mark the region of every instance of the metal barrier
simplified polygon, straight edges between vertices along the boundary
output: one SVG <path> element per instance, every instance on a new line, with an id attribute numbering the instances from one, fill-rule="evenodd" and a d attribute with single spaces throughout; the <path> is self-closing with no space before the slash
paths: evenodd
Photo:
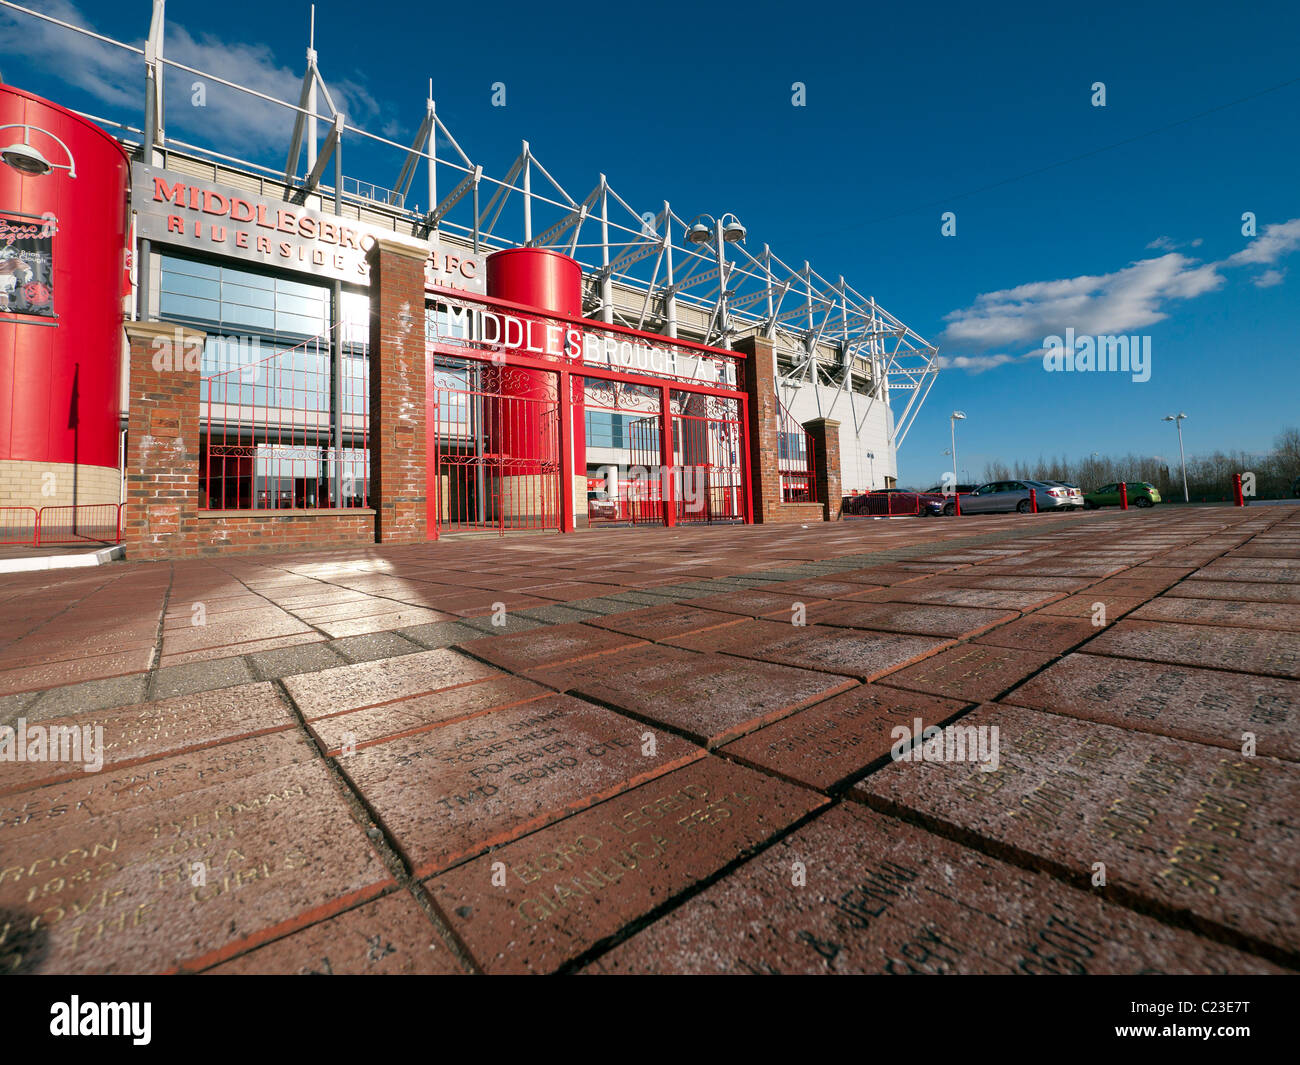
<path id="1" fill-rule="evenodd" d="M 35 544 L 39 518 L 37 508 L 25 507 L 0 507 L 0 544 L 11 545 L 22 545 Z"/>
<path id="2" fill-rule="evenodd" d="M 121 504 L 81 504 L 42 507 L 0 507 L 0 544 L 31 546 L 74 544 L 115 544 L 121 542 Z"/>

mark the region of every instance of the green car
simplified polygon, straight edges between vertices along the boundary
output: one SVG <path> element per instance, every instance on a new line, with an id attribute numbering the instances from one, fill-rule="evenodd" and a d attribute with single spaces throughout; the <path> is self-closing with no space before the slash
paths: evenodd
<path id="1" fill-rule="evenodd" d="M 1126 488 L 1129 505 L 1144 508 L 1160 503 L 1162 498 L 1154 485 L 1144 482 L 1126 482 Z M 1120 506 L 1120 484 L 1112 483 L 1103 486 L 1083 496 L 1085 509 L 1094 509 L 1105 506 Z"/>

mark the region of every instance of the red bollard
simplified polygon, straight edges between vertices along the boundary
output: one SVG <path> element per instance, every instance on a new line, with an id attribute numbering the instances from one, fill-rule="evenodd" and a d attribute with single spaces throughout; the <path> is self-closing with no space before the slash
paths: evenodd
<path id="1" fill-rule="evenodd" d="M 1121 482 L 1119 486 L 1120 496 L 1120 501 L 1121 509 L 1125 510 L 1129 509 L 1126 483 Z"/>
<path id="2" fill-rule="evenodd" d="M 1031 489 L 1030 491 L 1031 513 L 1038 513 L 1038 508 L 1035 489 Z"/>
<path id="3" fill-rule="evenodd" d="M 1245 506 L 1242 483 L 1242 477 L 1239 473 L 1234 475 L 1234 487 L 1235 505 L 1241 507 Z"/>
<path id="4" fill-rule="evenodd" d="M 960 492 L 954 492 L 955 516 L 961 516 L 960 496 Z"/>

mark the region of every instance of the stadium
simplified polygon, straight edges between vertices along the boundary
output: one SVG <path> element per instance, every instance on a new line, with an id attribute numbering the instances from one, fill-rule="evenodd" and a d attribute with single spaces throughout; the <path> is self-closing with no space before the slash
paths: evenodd
<path id="1" fill-rule="evenodd" d="M 0 337 L 0 501 L 10 541 L 60 528 L 126 543 L 132 557 L 160 557 L 281 544 L 431 540 L 452 533 L 570 530 L 588 526 L 836 519 L 843 496 L 896 485 L 897 455 L 938 371 L 937 349 L 839 274 L 831 281 L 805 261 L 783 259 L 733 214 L 681 213 L 668 203 L 630 205 L 602 175 L 585 195 L 562 187 L 526 141 L 503 176 L 491 177 L 439 118 L 430 87 L 415 137 L 403 144 L 351 125 L 337 107 L 309 38 L 299 100 L 282 100 L 167 59 L 164 6 L 156 2 L 142 63 L 140 113 L 107 117 L 76 112 L 15 87 L 0 84 L 0 134 L 8 134 L 0 176 L 0 213 L 5 235 Z M 163 74 L 171 69 L 284 112 L 284 168 L 239 159 L 236 144 L 192 144 L 167 133 Z"/>

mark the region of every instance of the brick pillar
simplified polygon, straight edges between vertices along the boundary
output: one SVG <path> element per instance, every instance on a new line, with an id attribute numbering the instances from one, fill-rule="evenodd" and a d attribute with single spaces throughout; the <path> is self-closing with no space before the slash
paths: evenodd
<path id="1" fill-rule="evenodd" d="M 753 519 L 756 524 L 778 520 L 777 514 L 782 504 L 778 460 L 780 417 L 775 388 L 775 348 L 769 339 L 750 335 L 737 341 L 734 349 L 748 356 L 744 365 L 745 387 L 748 397 L 750 466 L 752 482 L 750 487 L 753 504 Z"/>
<path id="2" fill-rule="evenodd" d="M 425 263 L 429 254 L 426 246 L 381 236 L 369 250 L 370 284 L 369 376 L 370 386 L 370 505 L 376 512 L 376 541 L 386 543 L 425 542 L 427 534 L 426 443 L 426 374 Z"/>
<path id="3" fill-rule="evenodd" d="M 841 471 L 839 449 L 839 435 L 840 423 L 834 420 L 819 418 L 803 423 L 803 427 L 811 438 L 814 461 L 817 497 L 823 504 L 824 520 L 834 521 L 839 519 L 842 505 Z"/>
<path id="4" fill-rule="evenodd" d="M 157 559 L 195 554 L 198 501 L 199 423 L 201 361 L 206 334 L 190 329 L 158 322 L 127 322 L 124 326 L 130 348 L 128 441 L 126 459 L 126 502 L 123 519 L 123 540 L 128 559 Z"/>

